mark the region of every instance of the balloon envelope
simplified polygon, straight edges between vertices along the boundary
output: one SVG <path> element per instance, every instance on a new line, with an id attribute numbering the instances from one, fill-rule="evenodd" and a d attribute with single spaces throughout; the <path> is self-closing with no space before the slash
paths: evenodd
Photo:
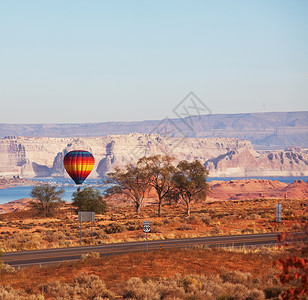
<path id="1" fill-rule="evenodd" d="M 71 151 L 66 154 L 63 160 L 64 167 L 67 172 L 71 178 L 75 181 L 76 184 L 82 184 L 85 179 L 86 179 L 91 172 L 93 168 L 95 161 L 93 156 L 90 152 L 82 150 L 73 150 L 75 151 Z"/>

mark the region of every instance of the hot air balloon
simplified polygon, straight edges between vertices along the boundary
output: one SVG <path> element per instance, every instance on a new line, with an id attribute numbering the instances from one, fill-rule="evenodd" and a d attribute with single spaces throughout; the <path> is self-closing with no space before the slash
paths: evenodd
<path id="1" fill-rule="evenodd" d="M 93 168 L 95 161 L 93 156 L 90 152 L 83 150 L 73 150 L 75 151 L 71 151 L 66 154 L 63 160 L 64 167 L 67 172 L 77 185 L 83 183 L 83 182 L 91 172 Z"/>

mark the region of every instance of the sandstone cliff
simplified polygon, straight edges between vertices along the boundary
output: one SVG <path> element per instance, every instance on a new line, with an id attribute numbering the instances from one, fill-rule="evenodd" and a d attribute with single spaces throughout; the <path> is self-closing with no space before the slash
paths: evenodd
<path id="1" fill-rule="evenodd" d="M 177 133 L 189 137 L 221 137 L 245 139 L 251 141 L 256 149 L 283 149 L 287 147 L 296 145 L 304 148 L 308 148 L 308 111 L 300 112 L 278 112 L 256 113 L 228 114 L 212 114 L 182 118 L 172 119 L 172 125 L 177 128 Z M 87 137 L 130 134 L 135 132 L 142 133 L 160 133 L 158 130 L 163 121 L 159 120 L 151 121 L 129 122 L 112 122 L 80 124 L 0 124 L 0 138 L 13 135 L 20 136 L 42 137 L 46 136 L 51 137 Z M 186 126 L 189 122 L 190 126 Z"/>
<path id="2" fill-rule="evenodd" d="M 249 141 L 229 138 L 165 138 L 155 134 L 139 134 L 135 133 L 127 135 L 112 135 L 104 137 L 72 138 L 22 137 L 7 137 L 0 140 L 0 176 L 20 176 L 26 178 L 40 177 L 67 176 L 62 163 L 64 155 L 70 150 L 83 149 L 90 151 L 95 156 L 95 165 L 90 177 L 102 177 L 116 166 L 122 167 L 128 163 L 136 162 L 138 158 L 146 155 L 167 154 L 174 156 L 179 160 L 185 159 L 190 160 L 198 159 L 209 169 L 211 176 L 288 176 L 308 175 L 308 153 L 298 148 L 291 148 L 284 151 L 274 151 L 261 154 L 255 151 Z"/>
<path id="3" fill-rule="evenodd" d="M 308 172 L 308 152 L 296 147 L 288 148 L 283 151 L 269 151 L 263 154 L 258 154 L 247 147 L 243 147 L 235 150 L 229 151 L 226 153 L 215 158 L 207 160 L 204 165 L 210 172 L 211 176 L 217 177 L 232 176 L 243 177 L 256 176 L 307 176 Z"/>

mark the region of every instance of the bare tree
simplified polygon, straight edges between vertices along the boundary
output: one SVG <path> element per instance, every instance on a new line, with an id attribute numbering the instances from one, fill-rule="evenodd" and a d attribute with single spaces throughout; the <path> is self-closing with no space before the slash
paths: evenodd
<path id="1" fill-rule="evenodd" d="M 126 195 L 130 200 L 134 202 L 137 214 L 141 214 L 140 213 L 143 202 L 145 194 L 149 187 L 148 178 L 146 173 L 143 169 L 133 165 L 129 163 L 124 170 L 120 169 L 121 168 L 116 168 L 114 172 L 107 173 L 108 178 L 107 182 L 115 185 L 106 191 L 106 195 L 122 194 Z"/>
<path id="2" fill-rule="evenodd" d="M 177 166 L 178 170 L 174 175 L 172 179 L 173 184 L 177 191 L 178 196 L 184 201 L 187 207 L 187 213 L 189 222 L 190 220 L 191 208 L 191 204 L 193 201 L 197 201 L 201 199 L 205 199 L 207 194 L 208 189 L 208 185 L 206 181 L 208 174 L 208 172 L 201 163 L 197 160 L 191 163 L 183 159 Z"/>
<path id="3" fill-rule="evenodd" d="M 176 171 L 176 168 L 172 164 L 174 158 L 167 156 L 156 155 L 154 156 L 140 158 L 138 162 L 138 166 L 144 169 L 147 175 L 149 184 L 151 187 L 155 189 L 158 197 L 158 216 L 161 216 L 163 202 L 166 198 L 170 197 L 173 190 L 173 185 L 171 179 L 173 175 Z"/>
<path id="4" fill-rule="evenodd" d="M 30 196 L 36 200 L 38 201 L 32 201 L 28 204 L 40 214 L 42 213 L 45 217 L 49 217 L 54 215 L 64 201 L 63 202 L 62 197 L 64 194 L 64 189 L 62 188 L 58 190 L 56 186 L 50 185 L 48 184 L 44 185 L 46 184 L 38 186 L 34 186 L 30 194 Z"/>

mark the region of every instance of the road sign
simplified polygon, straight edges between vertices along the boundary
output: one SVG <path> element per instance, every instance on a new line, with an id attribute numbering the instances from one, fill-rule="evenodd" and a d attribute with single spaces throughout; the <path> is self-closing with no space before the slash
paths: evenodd
<path id="1" fill-rule="evenodd" d="M 78 219 L 80 223 L 80 244 L 82 244 L 82 222 L 91 222 L 91 233 L 92 243 L 93 241 L 93 223 L 95 220 L 95 212 L 81 211 L 79 211 L 78 214 Z"/>
<path id="2" fill-rule="evenodd" d="M 79 211 L 78 214 L 78 218 L 79 222 L 90 221 L 88 222 L 93 222 L 95 219 L 95 212 L 81 211 Z"/>
<path id="3" fill-rule="evenodd" d="M 282 213 L 281 204 L 276 204 L 276 222 L 279 223 L 281 222 L 281 215 Z"/>
<path id="4" fill-rule="evenodd" d="M 144 221 L 143 224 L 143 232 L 148 233 L 150 232 L 150 221 Z"/>

